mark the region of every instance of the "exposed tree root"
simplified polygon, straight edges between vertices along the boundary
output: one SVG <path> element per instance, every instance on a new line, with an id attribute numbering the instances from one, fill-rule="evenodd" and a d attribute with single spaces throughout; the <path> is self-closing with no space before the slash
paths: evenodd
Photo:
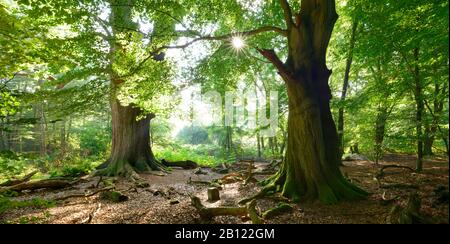
<path id="1" fill-rule="evenodd" d="M 376 178 L 382 178 L 386 175 L 385 171 L 386 169 L 395 168 L 400 169 L 404 169 L 408 170 L 412 172 L 415 172 L 415 170 L 410 167 L 398 165 L 386 165 L 382 167 L 381 168 L 377 174 L 376 173 Z"/>
<path id="2" fill-rule="evenodd" d="M 257 199 L 263 198 L 273 194 L 275 189 L 275 188 L 272 184 L 271 186 L 267 186 L 265 187 L 259 192 L 251 197 L 240 200 L 238 203 L 242 205 L 243 204 L 247 204 L 247 203 Z"/>
<path id="3" fill-rule="evenodd" d="M 97 182 L 95 186 L 95 188 L 98 188 L 100 184 L 103 180 L 103 176 L 100 176 L 98 181 Z"/>
<path id="4" fill-rule="evenodd" d="M 391 204 L 398 200 L 401 197 L 397 196 L 389 199 L 387 198 L 386 197 L 386 191 L 384 191 L 382 195 L 382 198 L 380 203 L 381 205 L 386 206 Z"/>
<path id="5" fill-rule="evenodd" d="M 0 184 L 0 187 L 6 187 L 16 185 L 29 181 L 38 171 L 36 170 L 26 175 L 20 179 L 7 180 L 6 182 Z"/>
<path id="6" fill-rule="evenodd" d="M 108 191 L 114 189 L 114 186 L 109 186 L 107 187 L 93 191 L 93 192 L 86 194 L 87 193 L 83 193 L 68 195 L 52 199 L 54 201 L 58 201 L 65 200 L 71 198 L 89 197 L 93 196 L 101 192 Z"/>
<path id="7" fill-rule="evenodd" d="M 381 168 L 375 176 L 375 178 L 377 181 L 379 188 L 387 189 L 392 188 L 411 188 L 416 189 L 419 187 L 416 185 L 410 185 L 400 184 L 382 185 L 384 184 L 380 181 L 386 176 L 386 174 L 385 170 L 391 168 L 404 169 L 408 170 L 412 172 L 415 172 L 415 170 L 411 168 L 406 166 L 396 165 L 386 165 L 382 167 Z"/>
<path id="8" fill-rule="evenodd" d="M 152 173 L 152 169 L 150 167 L 146 167 L 145 170 L 140 170 L 138 171 L 129 164 L 127 163 L 121 166 L 117 166 L 113 167 L 113 165 L 108 166 L 108 167 L 96 170 L 93 174 L 95 176 L 119 176 L 124 177 L 134 182 L 140 182 L 144 181 L 142 179 L 137 172 L 148 173 Z M 165 167 L 163 166 L 159 169 L 164 172 L 167 172 Z M 165 176 L 163 175 L 158 175 L 161 176 Z"/>
<path id="9" fill-rule="evenodd" d="M 254 162 L 252 161 L 250 161 L 247 169 L 247 173 L 245 177 L 244 184 L 245 185 L 246 185 L 251 182 L 257 182 L 257 181 L 254 177 L 254 171 L 253 173 L 254 166 Z"/>
<path id="10" fill-rule="evenodd" d="M 109 200 L 115 203 L 123 202 L 128 200 L 130 198 L 122 193 L 118 191 L 110 190 L 108 191 L 102 191 L 100 197 L 103 199 Z"/>
<path id="11" fill-rule="evenodd" d="M 214 187 L 218 187 L 216 188 L 222 189 L 222 186 L 218 183 L 214 181 L 201 181 L 193 180 L 192 181 L 191 176 L 186 183 L 188 184 L 195 185 L 195 184 L 209 186 Z"/>
<path id="12" fill-rule="evenodd" d="M 228 215 L 242 217 L 248 217 L 252 220 L 253 224 L 262 224 L 265 222 L 261 218 L 257 212 L 256 207 L 256 202 L 254 201 L 249 202 L 246 207 L 226 207 L 208 208 L 204 206 L 199 198 L 195 196 L 191 196 L 191 204 L 197 209 L 202 220 L 205 221 L 210 222 L 214 217 L 219 216 L 226 216 Z"/>
<path id="13" fill-rule="evenodd" d="M 243 181 L 245 180 L 244 176 L 240 173 L 236 172 L 231 173 L 227 174 L 220 179 L 220 182 L 223 184 L 231 184 L 236 182 Z"/>
<path id="14" fill-rule="evenodd" d="M 344 177 L 339 177 L 339 175 L 331 175 L 330 179 L 326 179 L 330 182 L 324 182 L 320 184 L 313 182 L 315 186 L 310 192 L 306 187 L 297 184 L 292 175 L 287 174 L 286 166 L 282 164 L 282 168 L 274 175 L 260 182 L 264 187 L 261 191 L 252 197 L 244 199 L 239 202 L 241 204 L 247 203 L 253 199 L 262 198 L 278 192 L 283 196 L 295 202 L 313 200 L 317 199 L 326 204 L 333 204 L 342 200 L 357 200 L 367 198 L 368 193 L 347 181 Z"/>
<path id="15" fill-rule="evenodd" d="M 119 176 L 127 178 L 133 181 L 140 181 L 141 179 L 137 173 L 142 173 L 156 171 L 160 171 L 168 174 L 168 168 L 156 159 L 151 159 L 153 160 L 147 159 L 149 160 L 139 160 L 135 162 L 122 161 L 114 163 L 108 161 L 99 166 L 95 172 L 94 171 L 94 176 Z"/>
<path id="16" fill-rule="evenodd" d="M 400 184 L 392 184 L 379 186 L 381 187 L 379 188 L 386 189 L 400 188 L 405 189 L 419 189 L 419 186 L 418 185 L 410 184 L 404 184 L 398 183 Z"/>
<path id="17" fill-rule="evenodd" d="M 256 202 L 255 200 L 248 202 L 246 208 L 249 216 L 252 221 L 253 224 L 263 224 L 265 223 L 264 219 L 260 217 L 256 209 Z"/>
<path id="18" fill-rule="evenodd" d="M 195 184 L 206 185 L 210 185 L 211 183 L 212 182 L 204 181 L 198 181 L 192 180 L 192 179 L 190 176 L 187 182 L 187 184 Z"/>
<path id="19" fill-rule="evenodd" d="M 180 167 L 184 169 L 194 169 L 198 167 L 198 165 L 197 163 L 190 160 L 182 161 L 173 161 L 175 162 L 168 161 L 164 159 L 162 159 L 161 162 L 164 166 L 169 167 Z"/>
<path id="20" fill-rule="evenodd" d="M 277 206 L 264 212 L 261 216 L 265 219 L 270 219 L 278 215 L 285 213 L 289 213 L 293 211 L 293 207 L 291 205 L 284 203 L 279 203 Z"/>

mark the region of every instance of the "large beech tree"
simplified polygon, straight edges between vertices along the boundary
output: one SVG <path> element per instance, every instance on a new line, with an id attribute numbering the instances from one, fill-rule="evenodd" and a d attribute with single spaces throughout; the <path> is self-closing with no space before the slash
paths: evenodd
<path id="1" fill-rule="evenodd" d="M 135 104 L 131 104 L 123 105 L 117 97 L 120 88 L 126 81 L 114 68 L 116 61 L 121 55 L 126 55 L 126 51 L 120 43 L 127 34 L 133 34 L 129 32 L 139 30 L 138 24 L 132 21 L 132 17 L 133 1 L 123 0 L 110 0 L 110 6 L 111 12 L 109 17 L 109 21 L 112 31 L 109 41 L 109 67 L 108 71 L 111 87 L 111 95 L 110 100 L 112 123 L 112 145 L 110 157 L 99 173 L 110 175 L 128 175 L 136 171 L 145 171 L 151 169 L 157 170 L 163 167 L 155 158 L 150 146 L 150 122 L 155 116 L 153 113 L 149 114 L 144 111 Z M 155 59 L 157 61 L 163 61 Z"/>
<path id="2" fill-rule="evenodd" d="M 328 82 L 331 73 L 326 64 L 326 57 L 327 49 L 335 23 L 338 17 L 335 8 L 335 0 L 302 0 L 299 13 L 294 14 L 287 0 L 280 0 L 287 29 L 288 59 L 283 63 L 273 50 L 260 50 L 260 53 L 274 65 L 285 82 L 289 100 L 288 137 L 287 147 L 284 164 L 279 172 L 267 182 L 266 191 L 272 190 L 281 191 L 283 195 L 294 200 L 318 199 L 325 203 L 334 203 L 341 200 L 350 200 L 363 198 L 367 193 L 348 182 L 342 175 L 339 168 L 340 163 L 338 137 L 336 127 L 331 113 L 330 106 L 331 93 Z"/>
<path id="3" fill-rule="evenodd" d="M 341 163 L 337 131 L 330 107 L 331 92 L 328 81 L 332 71 L 327 68 L 326 61 L 327 50 L 335 23 L 338 17 L 334 0 L 301 0 L 297 2 L 301 6 L 297 14 L 287 0 L 278 0 L 287 29 L 274 26 L 263 26 L 253 30 L 225 35 L 199 37 L 186 44 L 188 45 L 201 40 L 228 40 L 234 36 L 250 37 L 268 32 L 276 33 L 286 38 L 287 59 L 284 63 L 273 49 L 264 49 L 256 48 L 258 52 L 268 60 L 276 69 L 284 81 L 287 91 L 289 108 L 287 149 L 283 165 L 277 174 L 265 181 L 266 186 L 259 195 L 275 192 L 279 192 L 295 201 L 319 199 L 323 203 L 331 204 L 343 200 L 351 200 L 364 198 L 368 193 L 349 182 L 343 177 L 339 167 Z"/>
<path id="4" fill-rule="evenodd" d="M 160 111 L 170 109 L 158 99 L 173 92 L 173 86 L 170 81 L 171 75 L 170 65 L 165 59 L 161 47 L 176 39 L 175 25 L 177 13 L 177 5 L 172 2 L 163 5 L 158 1 L 132 0 L 58 1 L 54 0 L 42 4 L 37 1 L 19 1 L 22 11 L 46 28 L 42 34 L 46 44 L 47 59 L 42 61 L 48 66 L 48 74 L 56 77 L 52 82 L 55 87 L 63 88 L 68 85 L 78 87 L 78 92 L 89 94 L 103 85 L 82 86 L 76 83 L 81 80 L 90 83 L 109 84 L 109 89 L 95 98 L 98 102 L 109 100 L 112 122 L 112 146 L 110 155 L 97 173 L 112 176 L 134 176 L 136 172 L 164 169 L 163 165 L 156 160 L 151 150 L 150 137 L 150 122 Z M 58 27 L 66 30 L 58 32 Z M 148 27 L 142 28 L 145 23 Z"/>

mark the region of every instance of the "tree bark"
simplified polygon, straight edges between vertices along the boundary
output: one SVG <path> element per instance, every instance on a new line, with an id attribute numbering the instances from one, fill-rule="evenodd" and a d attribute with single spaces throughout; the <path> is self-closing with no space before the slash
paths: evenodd
<path id="1" fill-rule="evenodd" d="M 129 176 L 134 173 L 132 171 L 142 172 L 150 170 L 158 170 L 163 168 L 162 164 L 157 161 L 154 156 L 150 146 L 150 120 L 155 117 L 153 114 L 147 115 L 141 120 L 136 120 L 142 113 L 141 109 L 137 108 L 132 105 L 126 106 L 122 106 L 118 100 L 114 98 L 111 102 L 112 124 L 112 146 L 110 158 L 108 160 L 104 170 L 104 174 L 111 176 L 121 175 L 122 176 Z"/>
<path id="2" fill-rule="evenodd" d="M 326 65 L 326 52 L 334 25 L 337 19 L 334 0 L 302 0 L 301 9 L 295 24 L 286 8 L 290 6 L 286 0 L 280 0 L 285 7 L 285 17 L 288 22 L 288 59 L 285 64 L 280 60 L 273 50 L 259 50 L 261 54 L 274 64 L 286 84 L 289 103 L 288 132 L 287 149 L 285 159 L 279 172 L 267 180 L 265 191 L 281 191 L 283 196 L 290 198 L 294 201 L 317 199 L 326 204 L 332 204 L 342 200 L 351 200 L 363 198 L 368 194 L 352 184 L 345 179 L 340 171 L 339 145 L 337 132 L 330 108 L 331 93 L 328 82 L 331 72 Z"/>

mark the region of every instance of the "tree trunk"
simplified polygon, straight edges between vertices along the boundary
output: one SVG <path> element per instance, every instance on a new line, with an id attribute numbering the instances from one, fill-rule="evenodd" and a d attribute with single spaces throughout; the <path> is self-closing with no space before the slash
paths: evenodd
<path id="1" fill-rule="evenodd" d="M 353 185 L 344 178 L 340 171 L 339 145 L 337 132 L 330 108 L 331 93 L 328 82 L 331 72 L 326 65 L 326 52 L 334 25 L 337 19 L 334 0 L 302 0 L 300 13 L 296 15 L 296 23 L 292 18 L 292 11 L 287 0 L 280 0 L 283 9 L 288 30 L 288 40 L 289 52 L 288 59 L 285 64 L 280 60 L 273 50 L 259 50 L 261 54 L 275 65 L 286 84 L 289 102 L 288 133 L 287 147 L 285 159 L 279 172 L 265 182 L 267 185 L 264 191 L 281 191 L 283 195 L 295 201 L 319 199 L 323 203 L 332 204 L 342 200 L 351 200 L 363 198 L 367 193 Z"/>
<path id="2" fill-rule="evenodd" d="M 414 50 L 415 65 L 414 72 L 414 76 L 415 86 L 414 95 L 416 103 L 416 126 L 417 148 L 417 155 L 416 170 L 421 171 L 423 167 L 423 141 L 422 120 L 424 108 L 424 104 L 422 91 L 422 87 L 420 77 L 420 71 L 418 61 L 419 63 L 419 47 Z"/>
<path id="3" fill-rule="evenodd" d="M 39 109 L 40 122 L 39 120 L 40 143 L 40 156 L 43 157 L 47 155 L 47 132 L 46 134 L 47 128 L 47 124 L 45 116 L 44 108 L 44 104 L 42 102 Z"/>
<path id="4" fill-rule="evenodd" d="M 378 164 L 383 155 L 383 143 L 385 134 L 386 122 L 388 117 L 389 111 L 388 113 L 388 108 L 386 107 L 381 106 L 378 110 L 378 111 L 375 124 L 375 146 L 374 150 L 375 154 L 375 163 Z"/>
<path id="5" fill-rule="evenodd" d="M 260 137 L 261 143 L 261 148 L 264 153 L 265 150 L 265 141 L 263 136 Z"/>
<path id="6" fill-rule="evenodd" d="M 232 133 L 233 135 L 232 127 L 230 126 L 226 126 L 226 137 L 225 148 L 228 153 L 231 154 L 233 150 L 233 142 Z"/>
<path id="7" fill-rule="evenodd" d="M 12 151 L 13 149 L 11 145 L 12 145 L 12 130 L 8 130 L 6 134 L 7 134 L 6 140 L 7 150 L 8 150 Z M 6 122 L 7 126 L 10 126 L 8 127 L 13 128 L 13 126 L 11 126 L 10 116 L 9 113 L 7 113 L 6 118 Z"/>
<path id="8" fill-rule="evenodd" d="M 6 132 L 5 130 L 7 125 L 4 122 L 4 118 L 2 117 L 0 117 L 0 152 L 6 150 Z"/>
<path id="9" fill-rule="evenodd" d="M 425 132 L 424 151 L 424 155 L 429 155 L 427 156 L 433 155 L 433 149 L 432 151 L 433 146 L 437 133 L 439 129 L 438 127 L 439 123 L 439 117 L 440 117 L 444 107 L 444 99 L 446 96 L 446 85 L 441 88 L 438 82 L 435 79 L 435 86 L 433 104 L 433 108 L 428 108 L 431 115 L 432 119 L 431 125 L 426 123 Z"/>
<path id="10" fill-rule="evenodd" d="M 346 99 L 349 83 L 349 78 L 352 64 L 353 60 L 353 52 L 356 41 L 356 35 L 358 26 L 358 22 L 355 17 L 353 20 L 352 30 L 350 43 L 349 52 L 347 58 L 346 67 L 345 71 L 343 84 L 338 115 L 338 124 L 337 128 L 338 132 L 339 151 L 341 159 L 344 152 L 344 103 Z"/>
<path id="11" fill-rule="evenodd" d="M 273 138 L 273 149 L 274 147 L 273 152 L 274 156 L 278 153 L 279 149 L 279 145 L 277 136 L 275 135 Z"/>
<path id="12" fill-rule="evenodd" d="M 61 123 L 60 134 L 60 153 L 61 157 L 64 157 L 66 152 L 66 121 L 64 118 Z"/>
<path id="13" fill-rule="evenodd" d="M 261 158 L 261 152 L 260 137 L 259 133 L 258 131 L 256 135 L 257 143 L 257 148 L 258 154 L 258 158 Z"/>
<path id="14" fill-rule="evenodd" d="M 425 156 L 429 156 L 433 155 L 433 154 L 432 145 L 433 147 L 435 137 L 434 134 L 436 131 L 436 129 L 432 127 L 429 123 L 426 122 L 424 128 L 424 140 L 423 155 Z"/>
<path id="15" fill-rule="evenodd" d="M 123 176 L 130 176 L 134 171 L 141 172 L 151 170 L 158 170 L 164 167 L 155 158 L 150 146 L 150 121 L 155 117 L 153 114 L 147 115 L 142 120 L 136 120 L 142 113 L 141 109 L 131 106 L 122 106 L 117 99 L 112 99 L 111 103 L 112 121 L 112 146 L 110 158 L 103 167 L 107 167 L 103 171 L 104 175 L 114 176 L 118 175 Z"/>

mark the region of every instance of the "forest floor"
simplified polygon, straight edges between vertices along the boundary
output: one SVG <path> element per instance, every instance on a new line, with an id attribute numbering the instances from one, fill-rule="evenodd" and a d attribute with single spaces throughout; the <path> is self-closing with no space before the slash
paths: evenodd
<path id="1" fill-rule="evenodd" d="M 257 192 L 262 188 L 254 183 L 244 184 L 238 177 L 227 181 L 220 191 L 220 200 L 213 203 L 207 202 L 207 185 L 201 183 L 221 178 L 225 176 L 207 168 L 202 168 L 203 174 L 198 174 L 198 169 L 186 170 L 174 168 L 171 173 L 164 176 L 159 176 L 155 174 L 143 174 L 139 175 L 150 185 L 141 188 L 132 186 L 135 184 L 123 179 L 117 179 L 114 184 L 116 189 L 129 197 L 126 201 L 115 203 L 101 197 L 97 194 L 90 197 L 72 198 L 62 201 L 49 208 L 28 207 L 9 209 L 0 214 L 0 223 L 156 223 L 201 223 L 198 212 L 191 204 L 190 195 L 195 195 L 199 197 L 204 205 L 208 207 L 227 206 L 238 206 L 238 201 Z M 415 156 L 390 154 L 385 156 L 378 166 L 367 160 L 345 161 L 342 169 L 346 177 L 372 194 L 367 200 L 340 203 L 336 205 L 326 205 L 316 202 L 293 204 L 294 208 L 292 212 L 280 215 L 270 219 L 265 223 L 386 223 L 390 212 L 394 204 L 405 205 L 409 195 L 414 192 L 419 194 L 422 204 L 422 213 L 435 219 L 437 223 L 448 223 L 449 214 L 448 195 L 449 173 L 448 160 L 439 158 L 427 159 L 424 163 L 424 171 L 418 174 L 402 168 L 390 168 L 385 170 L 386 174 L 381 180 L 381 186 L 375 178 L 377 174 L 384 165 L 399 165 L 414 168 Z M 71 187 L 60 190 L 37 190 L 24 193 L 11 199 L 19 201 L 28 200 L 35 198 L 50 199 L 60 196 L 91 191 L 96 187 L 101 188 L 105 186 L 106 180 L 97 185 L 99 178 L 93 176 Z M 252 221 L 231 216 L 221 216 L 214 219 L 214 223 L 250 223 Z M 275 206 L 278 203 L 268 199 L 262 199 L 257 201 L 257 209 L 264 211 Z M 439 201 L 436 192 L 440 188 L 447 192 L 447 202 Z M 263 169 L 269 164 L 261 163 L 255 163 L 255 172 Z M 384 200 L 396 198 L 392 201 Z M 245 164 L 241 163 L 244 169 Z"/>

